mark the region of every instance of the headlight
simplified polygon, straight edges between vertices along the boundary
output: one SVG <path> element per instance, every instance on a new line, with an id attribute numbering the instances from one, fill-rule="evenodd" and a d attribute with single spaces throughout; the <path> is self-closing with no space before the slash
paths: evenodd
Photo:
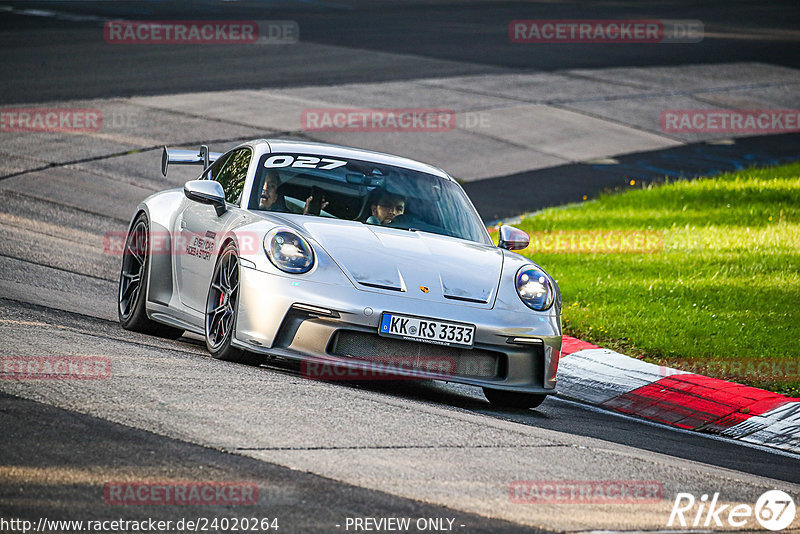
<path id="1" fill-rule="evenodd" d="M 271 231 L 264 237 L 264 249 L 271 262 L 279 269 L 287 273 L 298 274 L 308 272 L 314 265 L 314 253 L 307 241 L 292 231 L 284 228 L 279 228 Z"/>
<path id="2" fill-rule="evenodd" d="M 544 311 L 552 306 L 555 298 L 555 290 L 554 285 L 548 275 L 538 268 L 534 266 L 524 266 L 518 272 L 516 276 L 516 289 L 519 296 L 524 303 L 533 310 L 540 311 Z"/>

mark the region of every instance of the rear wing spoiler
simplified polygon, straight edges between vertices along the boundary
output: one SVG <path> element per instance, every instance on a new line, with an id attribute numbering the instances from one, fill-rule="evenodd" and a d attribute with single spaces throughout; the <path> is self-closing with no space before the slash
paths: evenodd
<path id="1" fill-rule="evenodd" d="M 190 150 L 169 149 L 166 145 L 163 148 L 161 167 L 162 174 L 166 177 L 169 164 L 184 165 L 203 165 L 204 169 L 220 157 L 223 153 L 209 152 L 208 146 L 202 145 L 198 151 Z"/>

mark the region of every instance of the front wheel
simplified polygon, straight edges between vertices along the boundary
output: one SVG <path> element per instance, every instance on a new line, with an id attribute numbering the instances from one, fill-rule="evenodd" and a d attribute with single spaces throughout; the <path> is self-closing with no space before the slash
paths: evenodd
<path id="1" fill-rule="evenodd" d="M 207 349 L 214 358 L 227 361 L 252 364 L 257 362 L 257 358 L 252 354 L 232 346 L 233 334 L 235 330 L 238 310 L 239 284 L 239 261 L 237 248 L 233 242 L 229 242 L 223 249 L 218 258 L 207 297 L 205 319 L 205 336 Z"/>
<path id="2" fill-rule="evenodd" d="M 541 394 L 536 394 L 515 392 L 503 390 L 492 389 L 484 387 L 483 390 L 485 396 L 490 403 L 498 407 L 521 409 L 527 409 L 539 407 L 544 401 L 547 395 Z"/>

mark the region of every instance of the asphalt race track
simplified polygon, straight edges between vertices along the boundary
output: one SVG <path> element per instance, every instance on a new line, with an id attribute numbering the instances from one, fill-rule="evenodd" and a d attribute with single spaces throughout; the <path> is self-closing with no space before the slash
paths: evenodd
<path id="1" fill-rule="evenodd" d="M 158 172 L 160 142 L 192 147 L 207 140 L 218 150 L 264 134 L 264 130 L 235 120 L 205 119 L 202 115 L 148 107 L 157 135 L 129 133 L 16 137 L 0 131 L 0 225 L 0 335 L 4 356 L 78 355 L 108 357 L 112 374 L 102 381 L 0 380 L 0 520 L 171 520 L 232 517 L 277 518 L 281 532 L 354 532 L 347 518 L 442 519 L 432 531 L 483 532 L 698 531 L 666 525 L 676 493 L 724 494 L 725 503 L 754 503 L 765 490 L 778 489 L 800 496 L 800 460 L 796 455 L 660 426 L 552 396 L 535 411 L 493 409 L 477 388 L 411 381 L 358 383 L 306 380 L 290 362 L 268 361 L 257 367 L 212 360 L 199 338 L 190 335 L 175 341 L 133 334 L 120 328 L 115 315 L 119 257 L 104 251 L 104 235 L 125 231 L 136 204 L 144 197 L 195 177 L 194 169 L 180 168 L 164 179 Z M 760 62 L 788 69 L 800 68 L 800 6 L 792 2 L 661 2 L 651 7 L 633 2 L 425 2 L 261 1 L 197 2 L 0 2 L 0 105 L 4 107 L 89 101 L 119 102 L 132 97 L 303 86 L 388 82 L 437 77 L 477 76 L 615 67 L 678 67 L 691 64 Z M 554 46 L 535 49 L 509 45 L 506 31 L 509 20 L 530 18 L 658 18 L 703 20 L 708 37 L 702 43 L 673 45 Z M 103 21 L 115 19 L 294 19 L 302 30 L 299 44 L 290 47 L 150 46 L 116 48 L 103 42 Z M 486 219 L 508 217 L 614 187 L 623 175 L 589 162 L 504 173 L 465 184 Z M 110 482 L 151 483 L 169 481 L 254 483 L 258 497 L 253 504 L 123 505 L 109 503 L 103 490 Z M 664 489 L 660 500 L 639 503 L 518 503 L 509 498 L 510 484 L 527 480 L 655 481 Z M 708 171 L 706 161 L 753 153 L 784 162 L 800 156 L 799 134 L 739 139 L 734 154 L 723 146 L 702 149 L 709 159 L 691 162 L 698 143 L 619 157 L 627 173 L 642 170 L 642 179 L 660 179 L 645 170 L 652 162 L 685 157 L 684 174 Z M 548 189 L 548 194 L 526 204 L 512 190 L 521 184 Z M 797 106 L 797 85 L 787 90 Z M 0 533 L 21 531 L 0 523 Z"/>
<path id="2" fill-rule="evenodd" d="M 195 0 L 190 3 L 176 1 L 104 2 L 2 2 L 18 9 L 40 8 L 58 13 L 62 11 L 96 18 L 88 20 L 39 17 L 3 17 L 0 51 L 0 93 L 5 104 L 23 102 L 213 90 L 409 79 L 430 75 L 489 74 L 519 69 L 549 71 L 557 69 L 688 64 L 710 62 L 766 61 L 775 65 L 798 66 L 800 61 L 792 46 L 798 19 L 798 6 L 791 1 L 770 3 L 710 1 L 699 6 L 689 0 L 661 2 L 646 7 L 636 2 L 546 2 L 526 4 L 511 2 L 335 2 L 247 1 L 224 3 L 211 0 Z M 178 46 L 154 53 L 151 47 L 126 47 L 124 57 L 103 42 L 102 21 L 119 18 L 159 20 L 233 18 L 241 19 L 296 20 L 301 28 L 300 46 L 269 50 L 237 47 L 235 55 L 223 46 L 204 47 Z M 697 44 L 676 44 L 666 47 L 654 44 L 639 44 L 589 47 L 573 45 L 532 49 L 508 43 L 507 22 L 518 19 L 604 19 L 648 18 L 701 20 L 714 37 Z"/>

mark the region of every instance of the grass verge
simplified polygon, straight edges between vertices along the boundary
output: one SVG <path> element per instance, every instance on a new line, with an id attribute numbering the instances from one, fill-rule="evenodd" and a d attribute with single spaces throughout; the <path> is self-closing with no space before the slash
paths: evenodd
<path id="1" fill-rule="evenodd" d="M 544 210 L 516 225 L 531 235 L 531 245 L 523 253 L 544 267 L 560 284 L 564 306 L 564 329 L 567 334 L 656 363 L 794 395 L 800 393 L 800 204 L 800 163 L 776 167 L 746 170 L 714 177 L 636 188 L 580 204 Z"/>

